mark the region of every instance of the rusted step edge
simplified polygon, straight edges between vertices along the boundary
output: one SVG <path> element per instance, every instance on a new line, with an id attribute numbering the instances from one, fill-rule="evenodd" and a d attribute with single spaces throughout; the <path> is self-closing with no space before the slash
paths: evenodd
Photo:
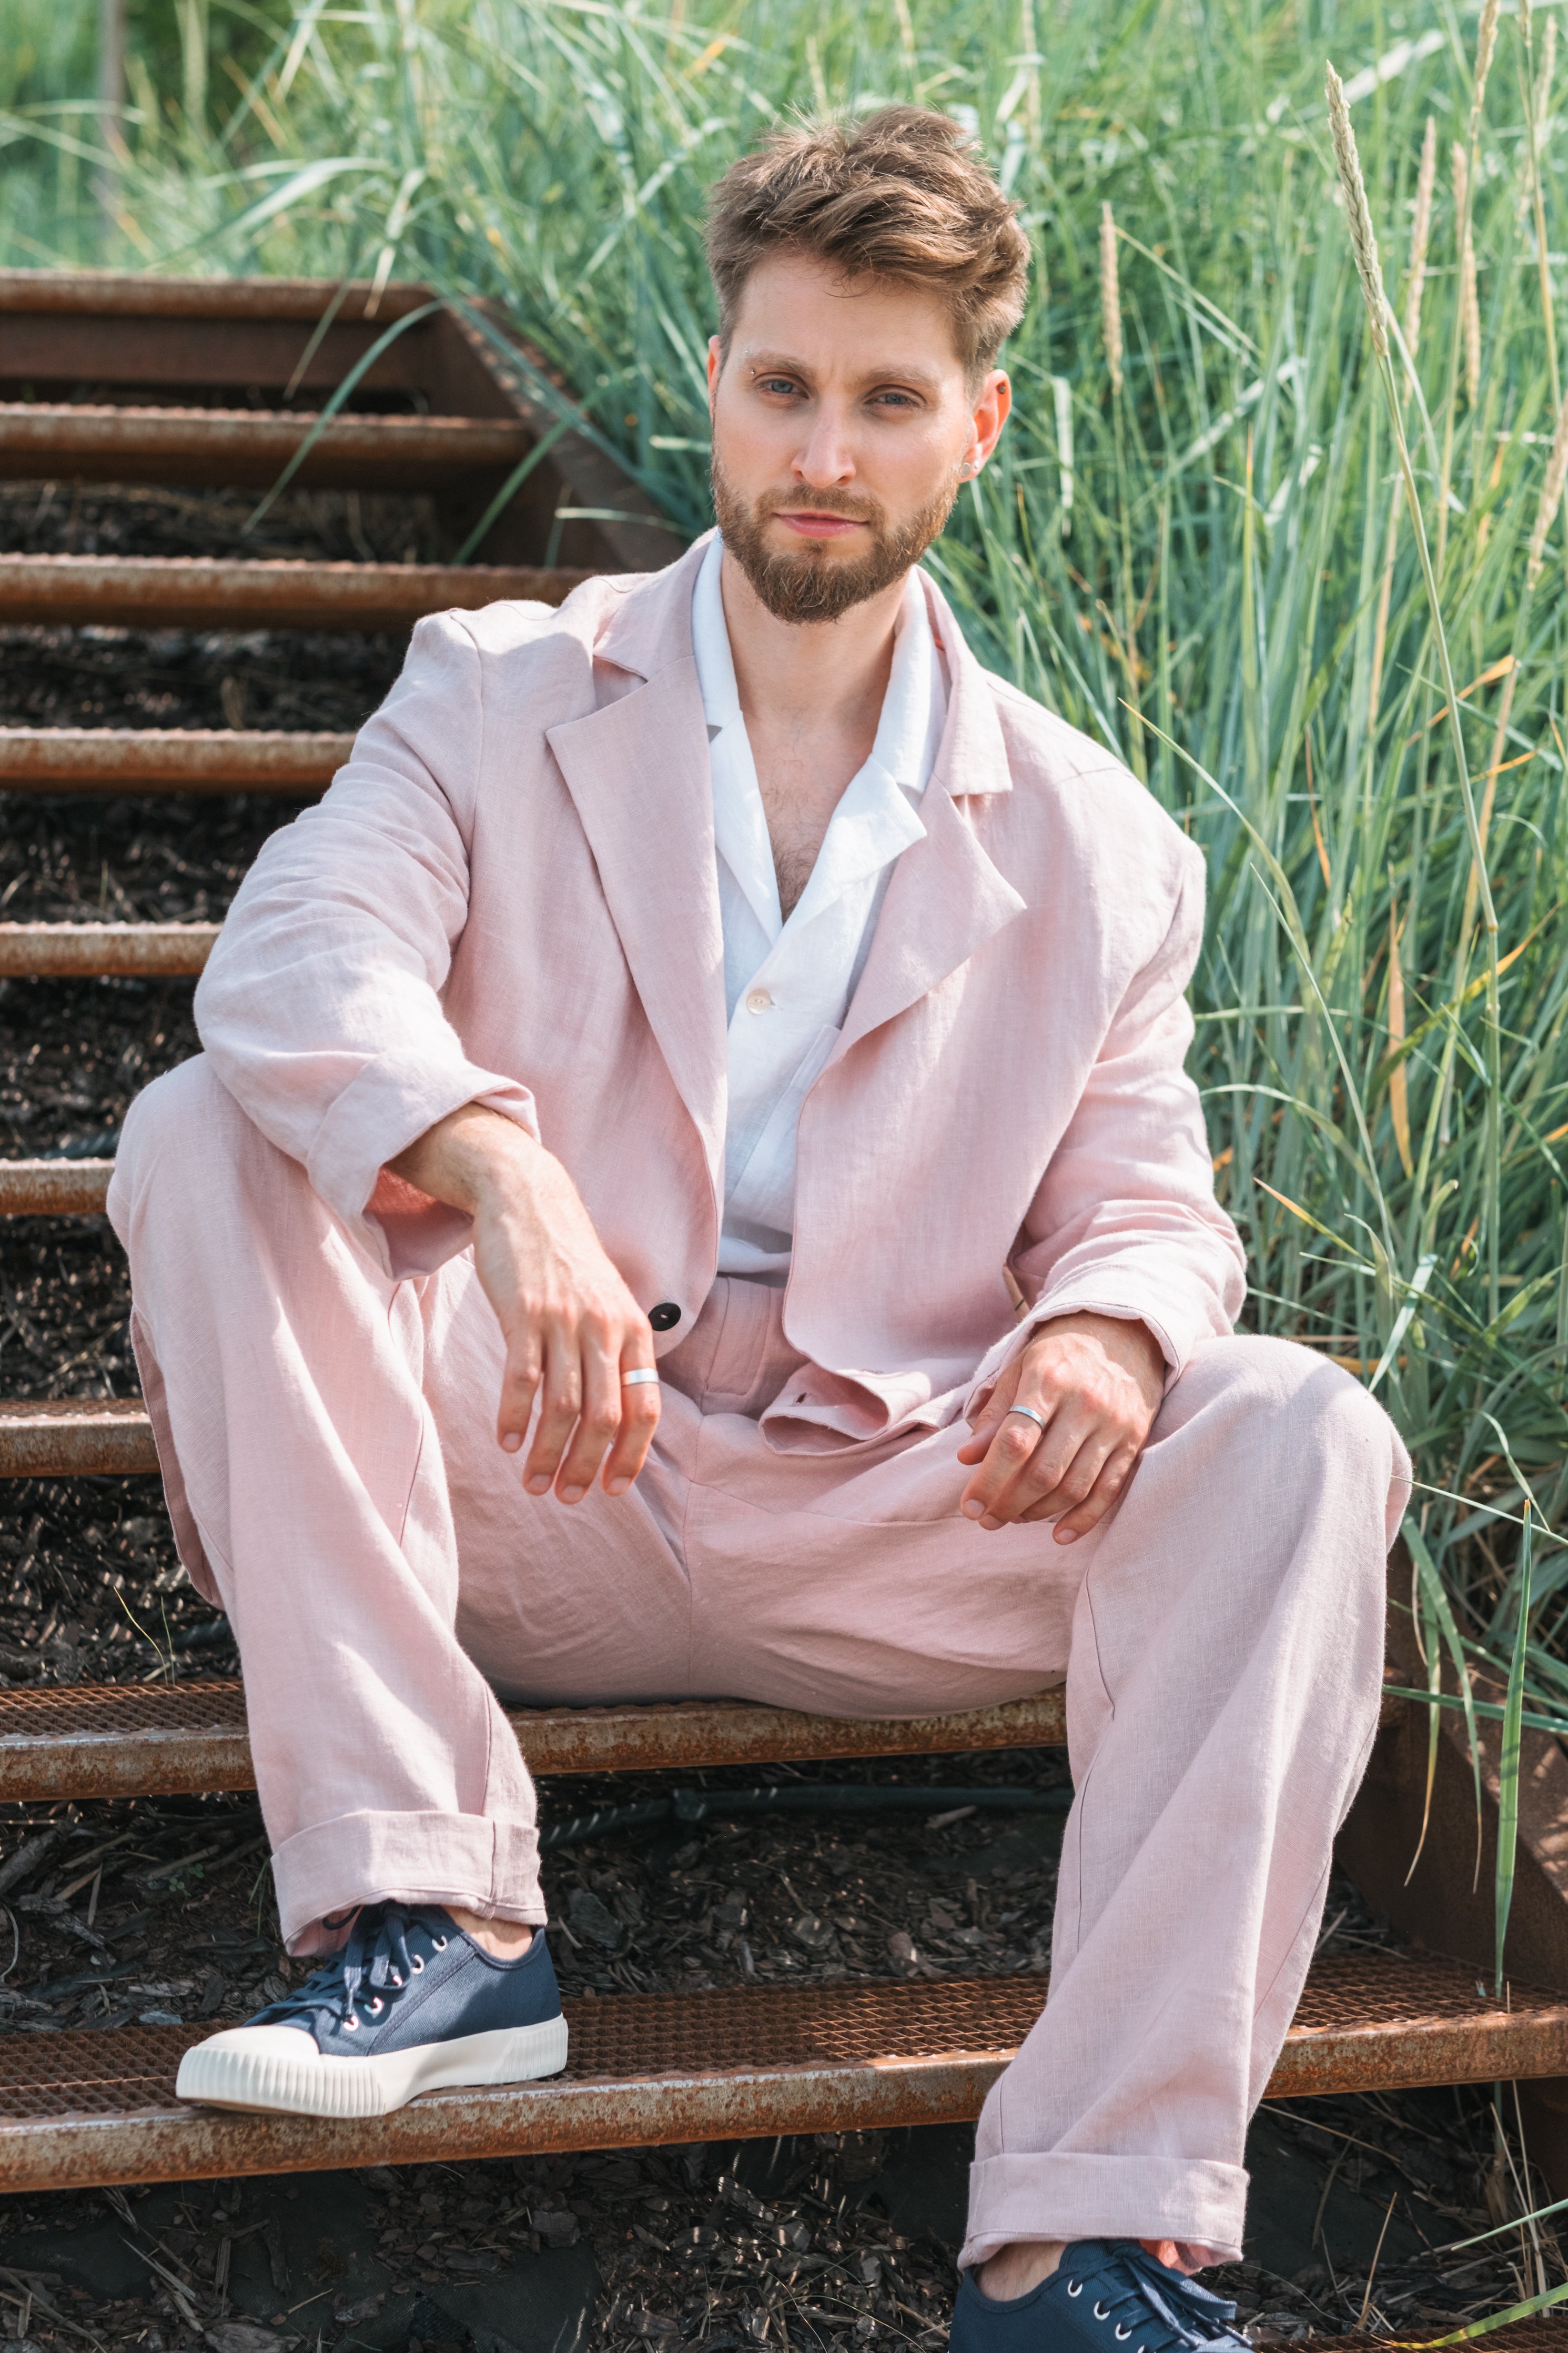
<path id="1" fill-rule="evenodd" d="M 369 631 L 402 629 L 425 615 L 446 609 L 475 609 L 502 599 L 559 604 L 591 574 L 542 567 L 406 565 L 369 564 L 0 554 L 0 622 L 245 628 L 272 628 Z"/>
<path id="2" fill-rule="evenodd" d="M 975 1710 L 893 1720 L 846 1719 L 727 1699 L 507 1710 L 521 1747 L 536 1777 L 990 1751 L 1064 1744 L 1064 1693 L 1058 1687 Z M 0 1694 L 0 1800 L 30 1802 L 245 1790 L 256 1786 L 240 1682 L 217 1680 L 188 1684 L 44 1687 Z"/>
<path id="3" fill-rule="evenodd" d="M 579 2055 L 566 2077 L 541 2084 L 427 2094 L 390 2116 L 350 2122 L 235 2116 L 176 2105 L 170 2088 L 180 2052 L 205 2031 L 201 2026 L 8 2039 L 0 2087 L 0 2177 L 12 2190 L 321 2169 L 971 2120 L 1039 2010 L 1044 1980 L 1014 1978 L 901 1988 L 856 1986 L 581 2000 L 565 2004 Z M 1515 1986 L 1507 2010 L 1476 1996 L 1471 1970 L 1394 1957 L 1316 1969 L 1265 2096 L 1278 2098 L 1555 2075 L 1568 2072 L 1568 2002 Z M 746 2058 L 747 2041 L 786 2052 L 793 2042 L 800 2055 Z"/>
<path id="4" fill-rule="evenodd" d="M 537 437 L 522 420 L 458 417 L 339 415 L 324 420 L 310 412 L 0 403 L 0 480 L 71 479 L 98 481 L 267 486 L 313 435 L 293 479 L 298 484 L 426 490 L 437 480 L 509 471 L 531 452 Z"/>
<path id="5" fill-rule="evenodd" d="M 130 1399 L 0 1402 L 0 1477 L 127 1475 L 156 1470 L 157 1462 L 149 1419 L 140 1398 Z"/>
<path id="6" fill-rule="evenodd" d="M 0 272 L 0 313 L 68 313 L 108 321 L 137 316 L 217 319 L 275 319 L 316 322 L 331 309 L 346 323 L 371 318 L 384 325 L 434 299 L 432 288 L 398 280 L 379 288 L 369 280 L 342 282 L 328 280 L 163 278 L 152 272 L 125 273 L 85 270 L 8 269 Z"/>
<path id="7" fill-rule="evenodd" d="M 353 734 L 283 731 L 58 729 L 0 728 L 0 790 L 42 793 L 247 792 L 309 797 L 324 789 L 353 751 Z"/>
<path id="8" fill-rule="evenodd" d="M 0 922 L 0 977 L 195 976 L 204 968 L 220 927 L 214 923 L 34 923 Z"/>
<path id="9" fill-rule="evenodd" d="M 111 1159 L 96 1158 L 76 1161 L 56 1160 L 0 1161 L 0 1216 L 88 1216 L 102 1214 L 113 1166 Z M 4 1417 L 0 1414 L 0 1475 L 4 1475 L 5 1430 Z"/>

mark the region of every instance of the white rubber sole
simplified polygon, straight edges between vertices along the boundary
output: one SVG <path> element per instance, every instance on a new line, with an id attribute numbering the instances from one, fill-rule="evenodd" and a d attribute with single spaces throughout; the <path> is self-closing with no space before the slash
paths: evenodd
<path id="1" fill-rule="evenodd" d="M 561 2016 L 531 2026 L 491 2031 L 361 2059 L 320 2053 L 308 2032 L 280 2024 L 229 2029 L 190 2049 L 182 2059 L 174 2086 L 177 2098 L 230 2109 L 346 2118 L 384 2115 L 403 2106 L 419 2092 L 445 2087 L 516 2083 L 551 2075 L 565 2067 L 568 2050 L 567 2021 Z"/>

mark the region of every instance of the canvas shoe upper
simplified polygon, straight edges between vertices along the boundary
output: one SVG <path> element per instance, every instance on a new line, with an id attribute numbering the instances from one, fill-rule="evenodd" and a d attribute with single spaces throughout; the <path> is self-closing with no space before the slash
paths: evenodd
<path id="1" fill-rule="evenodd" d="M 442 1907 L 385 1902 L 360 1909 L 345 1946 L 300 1986 L 239 2027 L 223 2031 L 184 2053 L 175 2084 L 178 2097 L 228 2107 L 337 2116 L 380 2115 L 402 2105 L 418 2091 L 443 2086 L 517 2082 L 558 2073 L 567 2057 L 567 2031 L 548 1947 L 541 1930 L 520 1959 L 503 1960 L 489 1953 L 459 1928 Z"/>
<path id="2" fill-rule="evenodd" d="M 1216 2348 L 1216 2353 L 1250 2353 L 1247 2339 L 1232 2327 L 1237 2307 L 1159 2261 L 1134 2240 L 1088 2240 L 1068 2244 L 1057 2271 L 1022 2297 L 1005 2300 L 985 2297 L 968 2271 L 963 2278 L 950 2338 L 951 2353 L 1194 2353 L 1194 2348 Z"/>

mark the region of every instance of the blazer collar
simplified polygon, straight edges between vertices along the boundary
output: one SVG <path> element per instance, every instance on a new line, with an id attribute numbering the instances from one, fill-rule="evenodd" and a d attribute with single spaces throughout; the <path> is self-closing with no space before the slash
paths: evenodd
<path id="1" fill-rule="evenodd" d="M 894 867 L 863 973 L 850 1005 L 836 1060 L 859 1039 L 924 997 L 1026 908 L 1026 902 L 990 860 L 974 829 L 973 803 L 983 797 L 1012 791 L 1012 780 L 992 684 L 969 649 L 936 585 L 922 573 L 934 632 L 946 658 L 950 691 L 946 725 L 921 812 L 927 837 L 903 851 Z"/>
<path id="2" fill-rule="evenodd" d="M 690 596 L 702 550 L 700 542 L 672 566 L 626 591 L 597 637 L 595 657 L 642 681 L 584 716 L 548 728 L 545 734 L 577 807 L 642 1006 L 679 1092 L 700 1132 L 718 1200 L 727 1114 L 727 1032 L 722 944 L 706 728 L 691 646 Z"/>
<path id="3" fill-rule="evenodd" d="M 642 681 L 584 716 L 550 728 L 546 734 L 578 809 L 643 1007 L 676 1085 L 702 1137 L 718 1198 L 727 1113 L 727 1042 L 722 943 L 705 720 L 691 643 L 691 593 L 710 534 L 705 534 L 671 566 L 623 590 L 595 638 L 595 658 Z M 946 725 L 921 812 L 927 837 L 906 849 L 896 863 L 837 1054 L 929 993 L 1026 905 L 981 847 L 967 803 L 1013 788 L 993 689 L 930 575 L 921 575 L 935 634 L 946 658 L 950 691 Z"/>

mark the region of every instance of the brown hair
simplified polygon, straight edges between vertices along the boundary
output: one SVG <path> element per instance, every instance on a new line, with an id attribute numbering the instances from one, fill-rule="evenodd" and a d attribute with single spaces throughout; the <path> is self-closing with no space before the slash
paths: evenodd
<path id="1" fill-rule="evenodd" d="M 988 367 L 1023 313 L 1029 247 L 1010 204 L 958 123 L 940 112 L 895 105 L 856 124 L 835 121 L 779 132 L 763 149 L 734 163 L 711 191 L 706 239 L 709 263 L 719 301 L 721 347 L 727 350 L 744 286 L 758 263 L 771 253 L 792 248 L 836 266 L 847 279 L 864 276 L 934 289 L 946 297 L 958 353 L 972 382 Z"/>

